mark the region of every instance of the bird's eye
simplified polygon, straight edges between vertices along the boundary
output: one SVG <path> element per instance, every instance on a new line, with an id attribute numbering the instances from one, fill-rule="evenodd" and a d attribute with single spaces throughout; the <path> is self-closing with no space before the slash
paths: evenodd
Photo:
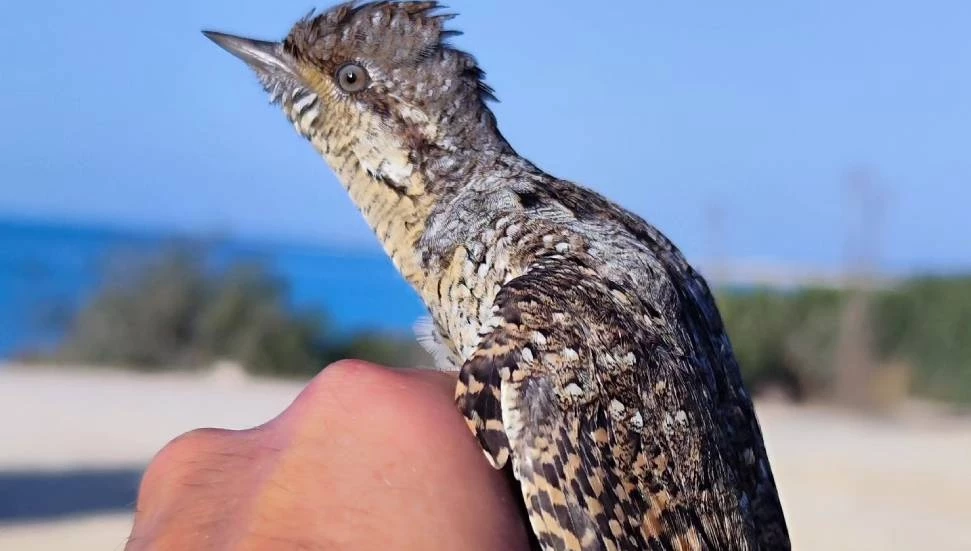
<path id="1" fill-rule="evenodd" d="M 369 76 L 365 68 L 357 64 L 348 64 L 341 67 L 336 74 L 337 83 L 344 92 L 351 93 L 358 92 L 366 88 L 369 83 Z"/>

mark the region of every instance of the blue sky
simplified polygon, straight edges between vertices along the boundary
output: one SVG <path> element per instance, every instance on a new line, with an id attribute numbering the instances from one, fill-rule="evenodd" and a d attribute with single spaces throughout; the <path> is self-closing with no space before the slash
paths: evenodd
<path id="1" fill-rule="evenodd" d="M 591 186 L 659 225 L 694 259 L 705 259 L 717 244 L 724 255 L 735 260 L 837 266 L 843 258 L 847 229 L 859 213 L 844 190 L 848 170 L 865 166 L 885 193 L 887 205 L 880 237 L 882 264 L 890 269 L 953 269 L 971 266 L 971 236 L 966 212 L 971 201 L 971 3 L 960 1 L 675 2 L 671 1 L 450 1 L 450 8 L 462 14 L 452 25 L 466 32 L 454 42 L 476 54 L 502 101 L 494 106 L 502 130 L 519 151 L 553 174 Z M 279 39 L 314 4 L 304 1 L 133 2 L 129 0 L 7 2 L 0 25 L 0 214 L 197 231 L 228 231 L 250 236 L 375 247 L 374 240 L 324 163 L 268 103 L 248 69 L 202 37 L 201 28 Z M 705 224 L 712 204 L 723 214 L 717 232 Z"/>

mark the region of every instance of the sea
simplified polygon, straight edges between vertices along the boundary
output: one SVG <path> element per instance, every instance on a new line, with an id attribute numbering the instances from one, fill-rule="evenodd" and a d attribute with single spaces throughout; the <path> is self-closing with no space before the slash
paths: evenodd
<path id="1" fill-rule="evenodd" d="M 0 219 L 0 359 L 11 359 L 26 354 L 51 350 L 64 336 L 67 319 L 95 295 L 109 280 L 112 265 L 125 258 L 146 257 L 160 253 L 175 240 L 186 240 L 186 236 L 162 232 L 43 221 Z M 323 312 L 337 332 L 373 331 L 406 334 L 425 311 L 416 295 L 380 250 L 221 237 L 206 240 L 208 251 L 222 262 L 257 262 L 286 285 L 289 308 Z"/>

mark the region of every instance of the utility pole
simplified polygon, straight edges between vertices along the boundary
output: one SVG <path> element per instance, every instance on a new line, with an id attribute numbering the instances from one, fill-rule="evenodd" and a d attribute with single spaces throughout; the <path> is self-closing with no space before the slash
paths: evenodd
<path id="1" fill-rule="evenodd" d="M 844 187 L 847 207 L 844 280 L 847 285 L 846 298 L 841 316 L 840 331 L 836 354 L 836 398 L 847 405 L 868 408 L 874 406 L 873 395 L 875 363 L 872 344 L 872 331 L 869 316 L 871 294 L 878 264 L 879 239 L 885 198 L 870 172 L 863 168 L 856 168 L 848 174 Z"/>
<path id="2" fill-rule="evenodd" d="M 717 199 L 709 199 L 705 206 L 704 213 L 707 242 L 708 270 L 707 278 L 711 281 L 714 287 L 721 287 L 728 284 L 730 275 L 725 250 L 726 227 L 725 222 L 725 209 Z"/>

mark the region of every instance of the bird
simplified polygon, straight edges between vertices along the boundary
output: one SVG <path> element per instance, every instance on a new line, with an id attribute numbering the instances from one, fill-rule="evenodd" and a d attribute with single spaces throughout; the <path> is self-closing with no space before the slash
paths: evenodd
<path id="1" fill-rule="evenodd" d="M 429 312 L 418 337 L 439 368 L 457 373 L 455 403 L 491 466 L 508 471 L 517 482 L 535 550 L 789 550 L 788 529 L 758 420 L 709 285 L 668 238 L 648 222 L 587 187 L 549 174 L 518 153 L 500 131 L 491 105 L 497 98 L 475 56 L 452 45 L 451 14 L 435 1 L 345 2 L 300 18 L 281 41 L 258 40 L 207 30 L 203 34 L 250 66 L 270 99 L 329 165 L 398 270 L 420 296 Z"/>

